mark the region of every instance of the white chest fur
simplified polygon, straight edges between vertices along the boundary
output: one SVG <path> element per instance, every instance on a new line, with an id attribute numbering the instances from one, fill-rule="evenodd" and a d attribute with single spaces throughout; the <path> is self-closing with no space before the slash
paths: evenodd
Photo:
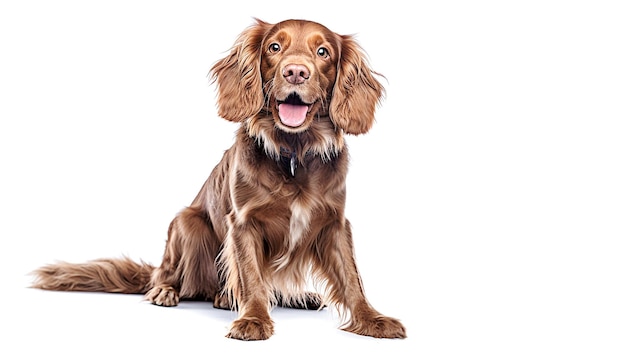
<path id="1" fill-rule="evenodd" d="M 289 233 L 289 246 L 291 250 L 299 242 L 303 235 L 308 229 L 310 223 L 311 213 L 310 208 L 303 205 L 301 201 L 294 201 L 291 206 L 290 228 Z"/>
<path id="2" fill-rule="evenodd" d="M 308 230 L 311 218 L 311 214 L 310 207 L 306 207 L 301 201 L 294 201 L 290 208 L 291 212 L 289 232 L 287 242 L 288 242 L 287 246 L 288 250 L 281 256 L 274 261 L 277 270 L 284 268 L 289 263 L 293 251 L 301 240 L 304 235 Z"/>

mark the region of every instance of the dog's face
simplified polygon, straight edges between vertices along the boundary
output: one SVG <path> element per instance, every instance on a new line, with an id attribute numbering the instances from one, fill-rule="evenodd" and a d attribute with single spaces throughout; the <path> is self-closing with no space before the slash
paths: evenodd
<path id="1" fill-rule="evenodd" d="M 373 126 L 375 109 L 384 94 L 384 88 L 375 77 L 376 73 L 370 69 L 363 51 L 351 36 L 340 35 L 315 22 L 303 20 L 288 20 L 275 24 L 258 21 L 242 33 L 228 55 L 219 61 L 211 68 L 211 76 L 218 86 L 218 111 L 221 117 L 231 121 L 244 122 L 253 119 L 256 126 L 269 120 L 269 127 L 278 129 L 286 133 L 300 133 L 310 129 L 317 119 L 333 122 L 331 126 L 338 132 L 342 131 L 349 134 L 364 134 Z"/>
<path id="2" fill-rule="evenodd" d="M 340 44 L 335 34 L 323 26 L 313 22 L 300 22 L 291 20 L 284 22 L 270 30 L 263 41 L 261 49 L 261 61 L 260 68 L 266 102 L 265 105 L 271 113 L 276 126 L 286 132 L 299 132 L 307 129 L 316 117 L 323 116 L 328 116 L 330 98 L 337 74 L 337 67 L 340 54 Z"/>

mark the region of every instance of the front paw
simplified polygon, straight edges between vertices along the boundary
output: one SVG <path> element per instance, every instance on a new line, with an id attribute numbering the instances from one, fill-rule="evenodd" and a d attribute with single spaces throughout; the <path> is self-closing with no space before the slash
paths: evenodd
<path id="1" fill-rule="evenodd" d="M 263 319 L 255 317 L 244 317 L 234 321 L 229 332 L 225 337 L 243 340 L 267 340 L 273 333 L 273 323 L 271 319 Z"/>
<path id="2" fill-rule="evenodd" d="M 156 305 L 168 307 L 177 306 L 179 302 L 179 296 L 177 291 L 173 287 L 169 286 L 156 286 L 146 293 L 145 299 Z"/>
<path id="3" fill-rule="evenodd" d="M 366 319 L 352 319 L 351 321 L 343 330 L 362 335 L 378 338 L 400 338 L 402 339 L 407 337 L 405 328 L 401 322 L 397 319 L 381 315 L 379 315 Z"/>

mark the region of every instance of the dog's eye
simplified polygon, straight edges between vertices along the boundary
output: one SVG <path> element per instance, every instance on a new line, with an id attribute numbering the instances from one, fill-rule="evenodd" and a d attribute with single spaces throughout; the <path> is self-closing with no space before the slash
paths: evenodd
<path id="1" fill-rule="evenodd" d="M 319 56 L 323 58 L 328 58 L 330 54 L 327 48 L 323 47 L 319 47 L 317 51 L 318 56 Z"/>
<path id="2" fill-rule="evenodd" d="M 280 45 L 277 43 L 271 43 L 268 48 L 268 51 L 272 53 L 275 53 L 280 51 L 281 49 Z"/>

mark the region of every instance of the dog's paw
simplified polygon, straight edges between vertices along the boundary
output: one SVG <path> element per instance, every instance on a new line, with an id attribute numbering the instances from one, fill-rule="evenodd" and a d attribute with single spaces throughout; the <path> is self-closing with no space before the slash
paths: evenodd
<path id="1" fill-rule="evenodd" d="M 156 286 L 146 293 L 145 299 L 155 305 L 164 306 L 168 307 L 177 306 L 179 302 L 179 295 L 177 291 L 173 287 L 169 286 Z"/>
<path id="2" fill-rule="evenodd" d="M 227 310 L 232 310 L 236 309 L 230 301 L 228 296 L 222 295 L 223 294 L 218 294 L 214 297 L 213 306 L 215 308 Z"/>
<path id="3" fill-rule="evenodd" d="M 400 338 L 402 339 L 407 337 L 405 328 L 401 322 L 397 319 L 381 315 L 380 315 L 367 319 L 359 319 L 357 320 L 353 319 L 343 330 L 362 335 L 378 338 Z"/>
<path id="4" fill-rule="evenodd" d="M 269 319 L 262 319 L 254 317 L 244 317 L 234 321 L 229 332 L 225 337 L 243 340 L 267 340 L 273 333 L 273 322 Z"/>

